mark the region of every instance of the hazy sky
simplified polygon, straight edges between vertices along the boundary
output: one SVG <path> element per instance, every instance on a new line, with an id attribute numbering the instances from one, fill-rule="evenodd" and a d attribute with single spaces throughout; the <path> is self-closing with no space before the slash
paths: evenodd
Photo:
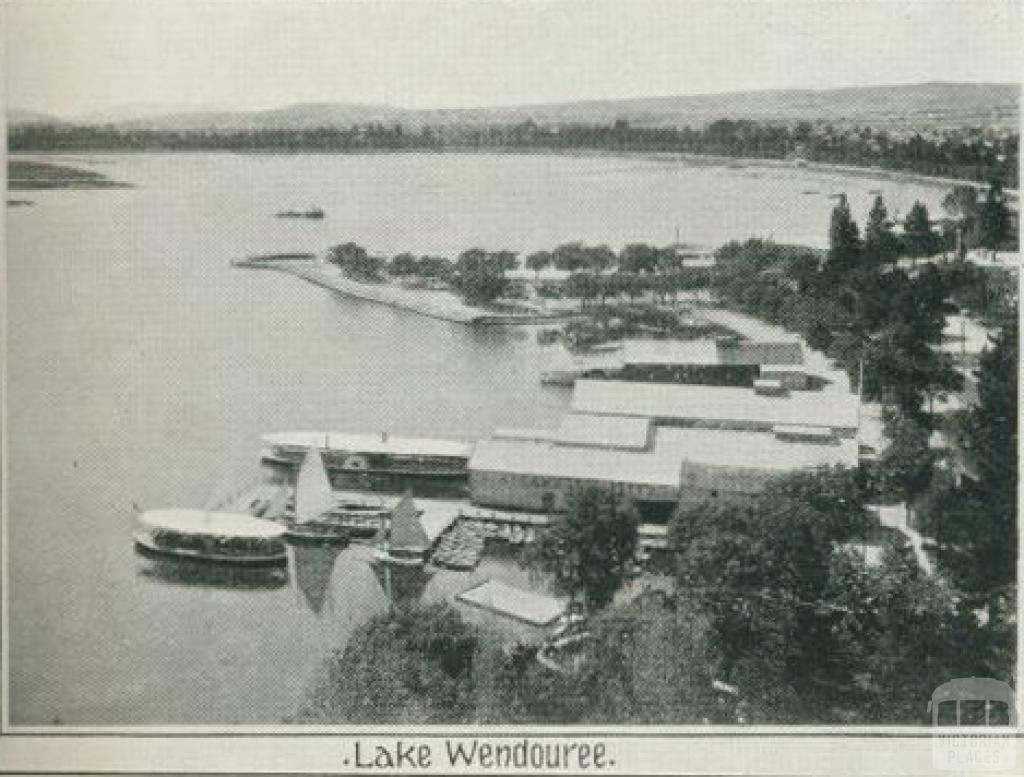
<path id="1" fill-rule="evenodd" d="M 191 0 L 4 0 L 5 86 L 9 106 L 71 115 L 135 103 L 159 103 L 171 106 L 264 107 L 311 101 L 385 103 L 411 107 L 458 107 L 599 98 L 801 87 L 904 83 L 924 81 L 1018 81 L 1021 74 L 1021 3 L 995 0 L 803 0 L 678 1 L 640 0 L 543 2 L 532 0 L 405 1 Z"/>

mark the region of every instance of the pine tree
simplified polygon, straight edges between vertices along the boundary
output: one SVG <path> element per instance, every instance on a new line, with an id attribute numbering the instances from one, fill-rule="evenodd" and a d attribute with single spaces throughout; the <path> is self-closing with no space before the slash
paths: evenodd
<path id="1" fill-rule="evenodd" d="M 898 253 L 898 244 L 892 229 L 893 225 L 882 197 L 877 196 L 870 211 L 865 229 L 864 246 L 865 258 L 874 263 L 885 263 L 895 261 Z"/>
<path id="2" fill-rule="evenodd" d="M 1009 236 L 1010 232 L 1010 216 L 1005 200 L 1001 185 L 996 181 L 991 184 L 985 200 L 980 208 L 977 225 L 977 245 L 990 250 L 993 257 Z"/>
<path id="3" fill-rule="evenodd" d="M 1017 542 L 1017 509 L 1018 453 L 1017 449 L 1019 336 L 1015 314 L 994 340 L 993 347 L 982 356 L 978 379 L 979 405 L 972 411 L 970 431 L 971 445 L 977 467 L 982 498 L 986 503 L 989 513 L 988 530 L 977 540 L 982 547 L 987 546 L 979 559 L 990 571 L 993 585 L 1013 581 Z"/>
<path id="4" fill-rule="evenodd" d="M 835 269 L 842 270 L 850 269 L 858 265 L 861 255 L 861 244 L 858 227 L 852 217 L 846 195 L 839 195 L 839 201 L 832 212 L 829 236 L 830 240 L 829 259 L 829 265 Z"/>
<path id="5" fill-rule="evenodd" d="M 932 227 L 927 207 L 919 201 L 915 201 L 904 221 L 905 247 L 908 254 L 915 259 L 933 256 L 938 252 L 940 245 L 939 239 Z"/>

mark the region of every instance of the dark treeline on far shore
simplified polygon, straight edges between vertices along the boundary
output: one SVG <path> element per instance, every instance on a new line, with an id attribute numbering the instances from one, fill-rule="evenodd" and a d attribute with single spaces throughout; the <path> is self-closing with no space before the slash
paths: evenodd
<path id="1" fill-rule="evenodd" d="M 32 124 L 10 128 L 8 143 L 10 152 L 77 151 L 167 151 L 210 150 L 289 152 L 345 152 L 403 150 L 598 150 L 614 152 L 667 152 L 777 160 L 795 160 L 866 167 L 975 181 L 1001 180 L 1006 187 L 1017 188 L 1019 134 L 1000 134 L 984 128 L 951 129 L 903 136 L 867 126 L 844 128 L 821 122 L 779 123 L 722 119 L 700 128 L 650 127 L 633 126 L 623 119 L 611 124 L 541 125 L 531 121 L 507 125 L 463 125 L 411 128 L 396 124 L 372 124 L 340 128 L 293 129 L 167 130 L 96 126 Z"/>

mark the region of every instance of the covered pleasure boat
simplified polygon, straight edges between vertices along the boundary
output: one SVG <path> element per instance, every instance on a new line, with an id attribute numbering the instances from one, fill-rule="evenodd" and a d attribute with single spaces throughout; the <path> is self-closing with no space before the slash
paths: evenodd
<path id="1" fill-rule="evenodd" d="M 285 528 L 273 522 L 238 513 L 218 512 L 193 509 L 160 509 L 147 511 L 137 517 L 134 539 L 137 548 L 144 553 L 215 563 L 251 566 L 287 564 L 287 549 L 283 539 Z"/>

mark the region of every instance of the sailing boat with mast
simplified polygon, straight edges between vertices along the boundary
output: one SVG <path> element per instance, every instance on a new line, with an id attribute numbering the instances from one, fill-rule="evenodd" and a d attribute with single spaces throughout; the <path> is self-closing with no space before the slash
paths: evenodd
<path id="1" fill-rule="evenodd" d="M 333 513 L 336 506 L 333 491 L 324 466 L 321 450 L 315 446 L 309 446 L 305 454 L 296 479 L 294 513 L 294 518 L 287 523 L 286 537 L 291 540 L 319 542 L 347 542 L 349 538 L 349 531 Z"/>
<path id="2" fill-rule="evenodd" d="M 374 555 L 374 561 L 393 565 L 420 567 L 424 566 L 431 546 L 430 540 L 420 520 L 420 512 L 410 494 L 406 494 L 391 511 L 390 530 L 385 530 L 382 522 L 380 537 L 380 546 Z"/>

